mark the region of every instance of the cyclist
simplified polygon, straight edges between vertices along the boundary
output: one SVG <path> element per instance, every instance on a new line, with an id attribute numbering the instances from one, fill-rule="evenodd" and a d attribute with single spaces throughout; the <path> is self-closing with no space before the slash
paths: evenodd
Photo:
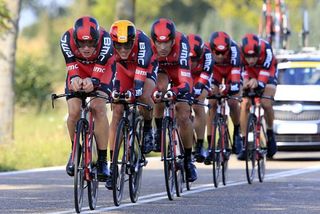
<path id="1" fill-rule="evenodd" d="M 115 56 L 117 64 L 117 71 L 115 81 L 120 84 L 114 87 L 114 93 L 126 92 L 128 90 L 132 92 L 132 98 L 135 98 L 142 102 L 153 106 L 152 93 L 155 87 L 156 75 L 158 65 L 152 50 L 150 40 L 146 34 L 141 30 L 137 30 L 134 24 L 127 20 L 118 20 L 111 25 L 110 33 L 115 51 Z M 145 154 L 150 152 L 154 149 L 151 125 L 152 117 L 152 112 L 142 108 L 141 111 L 144 117 L 144 136 L 142 149 Z M 112 119 L 110 127 L 110 136 L 109 140 L 110 144 L 110 148 L 113 148 L 114 139 L 118 123 L 122 116 L 123 106 L 116 104 L 112 104 L 113 110 Z"/>
<path id="2" fill-rule="evenodd" d="M 110 95 L 112 88 L 112 81 L 115 71 L 115 62 L 113 56 L 113 49 L 111 45 L 111 39 L 108 32 L 101 28 L 95 18 L 88 16 L 83 16 L 76 20 L 74 27 L 64 33 L 60 41 L 60 46 L 66 62 L 67 72 L 65 92 L 84 90 L 85 92 L 89 92 L 96 90 L 103 95 Z M 101 98 L 97 98 L 91 101 L 91 107 L 95 122 L 95 135 L 98 145 L 98 174 L 99 180 L 104 181 L 109 174 L 106 158 L 107 143 L 109 124 L 106 112 L 105 100 Z M 67 97 L 68 114 L 67 125 L 71 141 L 73 141 L 73 137 L 76 123 L 80 116 L 80 109 L 81 103 L 80 99 L 70 96 Z M 66 167 L 67 174 L 73 177 L 74 171 L 74 167 L 70 153 L 70 157 Z"/>
<path id="3" fill-rule="evenodd" d="M 235 41 L 233 41 L 227 33 L 220 31 L 211 33 L 209 41 L 209 45 L 215 60 L 213 70 L 212 83 L 212 95 L 221 93 L 226 94 L 233 96 L 238 96 L 240 93 L 241 82 L 240 80 L 241 74 L 240 51 Z M 241 150 L 242 142 L 241 144 L 240 129 L 240 105 L 238 101 L 233 99 L 229 99 L 228 103 L 230 110 L 230 116 L 234 125 L 233 138 L 233 142 L 232 149 L 234 153 L 238 154 Z M 215 116 L 217 107 L 217 101 L 213 99 L 210 99 L 209 102 L 213 107 L 208 111 L 207 130 L 207 138 L 208 142 L 211 142 L 211 132 L 212 122 Z M 223 83 L 227 86 L 222 93 L 219 89 L 219 85 Z M 210 163 L 210 159 L 211 155 L 208 155 L 207 157 L 206 163 Z"/>
<path id="4" fill-rule="evenodd" d="M 198 100 L 203 103 L 208 94 L 208 90 L 210 89 L 210 80 L 212 73 L 213 64 L 214 62 L 210 49 L 204 45 L 202 38 L 198 35 L 194 34 L 188 34 L 187 38 L 189 42 L 190 49 L 191 67 L 191 72 L 193 80 L 194 98 Z M 203 149 L 204 133 L 205 135 L 206 118 L 204 106 L 197 105 L 193 105 L 194 114 L 195 114 L 193 123 L 197 137 L 197 141 L 195 147 L 195 158 L 197 162 L 203 162 L 205 157 Z"/>
<path id="5" fill-rule="evenodd" d="M 157 90 L 164 94 L 182 97 L 188 99 L 192 99 L 192 89 L 193 83 L 190 70 L 190 63 L 189 50 L 190 50 L 187 38 L 181 33 L 176 31 L 175 25 L 171 20 L 164 18 L 160 18 L 153 23 L 151 29 L 151 35 L 153 48 L 157 56 L 159 63 L 159 68 L 157 78 Z M 197 178 L 197 173 L 195 165 L 192 162 L 191 151 L 192 153 L 192 136 L 193 130 L 192 123 L 190 118 L 191 108 L 189 104 L 182 102 L 176 104 L 176 114 L 177 122 L 179 126 L 182 140 L 185 150 L 185 160 L 186 176 L 188 181 L 193 183 Z M 157 129 L 156 134 L 156 151 L 160 151 L 162 119 L 164 107 L 163 103 L 157 103 L 154 110 L 155 121 Z M 171 80 L 171 87 L 169 91 L 167 91 L 168 85 Z"/>
<path id="6" fill-rule="evenodd" d="M 276 59 L 273 53 L 271 45 L 266 41 L 259 38 L 257 35 L 248 33 L 242 38 L 241 49 L 241 54 L 243 61 L 243 76 L 244 80 L 243 85 L 243 90 L 254 90 L 258 94 L 268 96 L 274 96 L 276 91 L 277 81 L 277 64 Z M 276 143 L 274 135 L 273 128 L 274 113 L 271 100 L 262 98 L 261 103 L 265 113 L 264 115 L 266 120 L 267 130 L 267 157 L 271 159 L 277 151 Z M 241 126 L 242 135 L 245 136 L 249 107 L 250 104 L 248 99 L 243 99 L 241 106 L 241 112 L 240 116 Z M 239 154 L 238 159 L 243 160 L 245 159 L 245 154 L 244 150 Z"/>

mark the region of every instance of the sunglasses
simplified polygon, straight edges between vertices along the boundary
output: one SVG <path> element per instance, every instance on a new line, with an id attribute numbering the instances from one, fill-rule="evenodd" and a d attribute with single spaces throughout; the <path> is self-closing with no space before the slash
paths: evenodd
<path id="1" fill-rule="evenodd" d="M 133 43 L 131 40 L 130 42 L 122 43 L 114 42 L 114 48 L 120 50 L 122 48 L 126 50 L 128 50 L 132 48 L 133 44 Z"/>
<path id="2" fill-rule="evenodd" d="M 215 50 L 213 51 L 215 55 L 225 55 L 227 52 L 227 50 L 223 51 L 219 51 Z"/>
<path id="3" fill-rule="evenodd" d="M 251 55 L 247 54 L 244 54 L 244 57 L 247 58 L 253 58 L 260 57 L 256 54 L 249 54 Z"/>
<path id="4" fill-rule="evenodd" d="M 96 45 L 96 41 L 94 40 L 85 40 L 83 41 L 78 41 L 78 44 L 80 48 L 83 48 L 87 46 L 88 47 L 95 47 Z"/>
<path id="5" fill-rule="evenodd" d="M 196 62 L 200 60 L 200 57 L 190 57 L 192 62 Z"/>

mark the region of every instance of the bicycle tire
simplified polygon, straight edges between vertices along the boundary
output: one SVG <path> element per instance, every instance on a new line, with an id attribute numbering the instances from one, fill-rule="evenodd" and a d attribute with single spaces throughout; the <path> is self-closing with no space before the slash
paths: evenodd
<path id="1" fill-rule="evenodd" d="M 173 153 L 172 130 L 172 122 L 173 121 L 168 118 L 163 119 L 162 130 L 162 135 L 161 139 L 162 141 L 161 146 L 162 144 L 163 158 L 164 166 L 165 182 L 167 194 L 169 200 L 173 200 L 174 196 L 175 188 L 175 169 Z"/>
<path id="2" fill-rule="evenodd" d="M 85 147 L 80 145 L 85 145 L 86 137 L 87 137 L 85 124 L 84 122 L 80 120 L 77 124 L 76 128 L 74 145 L 76 146 L 75 150 L 74 159 L 74 165 L 75 163 L 74 172 L 74 199 L 75 209 L 77 213 L 80 213 L 82 208 L 83 200 L 84 181 L 84 165 L 85 165 L 83 156 L 82 151 Z"/>
<path id="3" fill-rule="evenodd" d="M 266 142 L 263 142 L 264 139 L 266 141 L 267 138 L 265 128 L 264 130 L 265 124 L 265 120 L 263 116 L 261 116 L 260 133 L 259 150 L 258 166 L 258 174 L 259 182 L 263 182 L 265 176 L 266 162 L 266 153 L 265 148 Z"/>
<path id="4" fill-rule="evenodd" d="M 224 145 L 222 149 L 223 153 L 222 163 L 222 182 L 224 186 L 227 184 L 228 174 L 228 162 L 230 154 L 229 150 L 230 151 L 231 150 L 229 145 L 230 145 L 229 139 L 228 132 L 227 124 L 223 124 L 223 129 L 221 129 L 221 133 L 224 140 Z"/>
<path id="5" fill-rule="evenodd" d="M 121 119 L 118 125 L 117 130 L 115 143 L 115 147 L 113 155 L 112 166 L 112 183 L 113 199 L 115 206 L 120 206 L 123 195 L 124 185 L 126 173 L 125 171 L 126 169 L 126 163 L 127 153 L 126 148 L 128 144 L 127 143 L 129 135 L 127 121 L 123 119 Z"/>
<path id="6" fill-rule="evenodd" d="M 174 143 L 175 149 L 174 147 L 174 152 L 175 160 L 174 158 L 175 172 L 175 181 L 176 193 L 177 197 L 181 197 L 181 193 L 183 192 L 183 185 L 184 181 L 186 181 L 185 177 L 184 168 L 184 147 L 183 147 L 181 138 L 177 129 L 175 129 L 173 130 L 174 138 Z M 187 182 L 187 188 L 189 185 L 189 189 L 190 187 L 189 182 Z"/>
<path id="7" fill-rule="evenodd" d="M 246 163 L 246 172 L 247 182 L 250 184 L 252 184 L 255 176 L 256 160 L 256 141 L 255 143 L 256 137 L 256 128 L 255 130 L 256 124 L 256 120 L 255 115 L 251 114 L 250 113 L 248 120 L 245 142 Z"/>
<path id="8" fill-rule="evenodd" d="M 215 188 L 217 188 L 219 184 L 219 178 L 220 174 L 222 157 L 221 156 L 221 143 L 220 139 L 221 133 L 221 129 L 218 115 L 216 115 L 214 121 L 212 125 L 212 133 L 213 133 L 211 141 L 212 149 L 211 147 L 212 155 L 212 165 L 213 181 Z"/>
<path id="9" fill-rule="evenodd" d="M 96 140 L 95 136 L 92 134 L 89 139 L 90 139 L 90 147 L 91 155 L 90 159 L 91 169 L 91 176 L 90 174 L 91 180 L 89 181 L 87 181 L 88 187 L 88 198 L 89 208 L 93 211 L 96 207 L 98 196 L 99 183 L 97 175 L 97 164 L 93 157 L 97 157 L 98 156 L 98 152 Z"/>
<path id="10" fill-rule="evenodd" d="M 143 122 L 144 122 L 142 117 L 138 117 L 135 122 L 135 126 L 136 130 L 134 132 L 134 141 L 130 151 L 130 169 L 131 171 L 129 175 L 129 188 L 130 198 L 132 203 L 136 203 L 138 199 L 140 194 L 142 176 L 143 168 L 142 157 L 141 146 L 140 148 L 142 138 L 143 128 Z"/>

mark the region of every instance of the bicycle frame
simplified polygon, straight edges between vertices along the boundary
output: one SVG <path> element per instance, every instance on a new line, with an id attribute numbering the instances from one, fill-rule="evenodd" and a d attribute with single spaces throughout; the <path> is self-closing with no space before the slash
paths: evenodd
<path id="1" fill-rule="evenodd" d="M 125 179 L 125 174 L 129 175 L 129 185 L 130 199 L 134 204 L 138 199 L 140 188 L 140 179 L 142 171 L 141 167 L 146 165 L 141 165 L 141 161 L 145 161 L 141 151 L 140 144 L 142 137 L 142 133 L 137 133 L 136 127 L 138 124 L 137 119 L 141 121 L 143 119 L 139 119 L 138 113 L 137 106 L 143 106 L 149 110 L 153 109 L 149 105 L 139 102 L 129 102 L 121 95 L 118 101 L 114 103 L 123 104 L 123 113 L 122 117 L 119 122 L 118 126 L 118 130 L 116 136 L 114 148 L 114 154 L 112 162 L 113 164 L 113 195 L 114 203 L 117 207 L 120 205 L 122 198 Z M 138 136 L 139 148 L 136 148 L 137 144 L 134 142 Z M 121 148 L 124 150 L 121 156 L 120 152 Z M 120 164 L 120 169 L 118 170 L 119 166 Z"/>
<path id="2" fill-rule="evenodd" d="M 54 109 L 54 100 L 62 97 L 71 96 L 77 97 L 81 100 L 80 113 L 80 118 L 77 122 L 73 141 L 72 154 L 71 158 L 75 166 L 74 173 L 74 192 L 75 208 L 77 212 L 80 212 L 81 210 L 83 199 L 83 190 L 88 186 L 89 206 L 91 210 L 95 209 L 97 200 L 98 191 L 98 182 L 97 175 L 92 167 L 94 163 L 92 159 L 92 149 L 94 145 L 92 143 L 94 139 L 94 119 L 90 107 L 90 103 L 93 99 L 98 98 L 102 98 L 109 101 L 108 97 L 101 95 L 97 92 L 93 92 L 87 93 L 83 91 L 79 91 L 70 93 L 57 95 L 52 93 L 51 97 L 52 101 L 52 106 Z M 82 139 L 83 144 L 81 147 L 79 140 Z M 84 186 L 84 181 L 87 181 L 87 186 Z M 80 165 L 79 165 L 82 155 L 82 161 Z M 85 100 L 90 97 L 89 101 Z M 81 149 L 81 152 L 78 147 L 78 145 Z"/>
<path id="3" fill-rule="evenodd" d="M 247 92 L 243 97 L 248 97 L 251 103 L 250 107 L 250 111 L 248 119 L 245 142 L 246 154 L 246 170 L 247 180 L 249 184 L 252 184 L 255 175 L 256 161 L 258 165 L 259 182 L 263 182 L 264 177 L 265 173 L 265 157 L 266 155 L 264 147 L 261 140 L 263 135 L 264 139 L 267 139 L 266 135 L 265 128 L 262 122 L 263 120 L 263 112 L 261 104 L 261 98 L 270 99 L 274 98 L 270 96 L 257 96 L 255 92 Z M 262 134 L 261 132 L 262 129 Z"/>

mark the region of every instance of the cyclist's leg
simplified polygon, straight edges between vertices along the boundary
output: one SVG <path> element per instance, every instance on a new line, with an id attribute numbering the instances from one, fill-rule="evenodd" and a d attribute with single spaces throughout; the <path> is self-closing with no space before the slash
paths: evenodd
<path id="1" fill-rule="evenodd" d="M 249 112 L 250 102 L 247 98 L 243 98 L 240 107 L 240 125 L 241 133 L 243 137 L 242 138 L 242 142 L 245 142 L 246 131 L 247 127 L 248 116 Z M 242 149 L 243 150 L 239 153 L 238 158 L 240 160 L 245 160 L 246 156 L 245 151 L 246 150 Z M 243 145 L 243 148 L 244 148 L 245 145 Z"/>
<path id="2" fill-rule="evenodd" d="M 107 149 L 109 133 L 109 124 L 107 116 L 106 106 L 106 102 L 104 99 L 100 98 L 95 98 L 97 99 L 93 99 L 90 105 L 95 122 L 95 124 L 94 131 L 97 142 L 98 148 L 98 176 L 100 180 L 105 180 L 107 176 L 111 175 L 110 174 L 107 163 Z M 107 95 L 105 94 L 107 93 L 99 90 L 98 92 L 103 95 Z"/>
<path id="3" fill-rule="evenodd" d="M 277 152 L 277 148 L 273 130 L 274 111 L 273 108 L 273 101 L 269 99 L 261 99 L 261 103 L 264 110 L 264 114 L 266 122 L 267 134 L 268 139 L 267 143 L 268 151 L 267 156 L 268 158 L 272 158 L 275 153 Z M 274 96 L 276 91 L 276 85 L 274 84 L 267 84 L 265 89 L 263 95 L 268 96 Z"/>
<path id="4" fill-rule="evenodd" d="M 161 137 L 162 121 L 164 108 L 164 104 L 162 103 L 156 103 L 154 107 L 154 115 L 156 127 L 155 140 L 155 150 L 156 152 L 160 152 L 161 150 Z M 169 79 L 166 73 L 164 72 L 160 72 L 159 70 L 157 77 L 157 81 L 156 86 L 157 90 L 161 91 L 164 94 L 167 90 L 168 85 L 169 83 Z"/>
<path id="5" fill-rule="evenodd" d="M 239 154 L 242 149 L 242 140 L 240 134 L 240 105 L 239 101 L 233 99 L 229 99 L 228 102 L 228 103 L 230 110 L 230 116 L 232 120 L 234 126 L 233 137 L 233 143 L 232 147 L 233 153 L 238 154 Z M 240 96 L 240 93 L 236 94 L 233 96 Z"/>
<path id="6" fill-rule="evenodd" d="M 142 114 L 144 119 L 143 139 L 143 146 L 142 148 L 144 153 L 146 154 L 154 150 L 153 140 L 152 131 L 152 110 L 150 111 L 145 108 L 140 108 Z M 143 93 L 141 97 L 139 97 L 139 101 L 140 101 L 149 105 L 152 107 L 154 106 L 154 103 L 152 99 L 152 94 L 154 90 L 155 86 L 155 82 L 153 79 L 147 78 L 145 81 L 144 86 Z"/>
<path id="7" fill-rule="evenodd" d="M 185 103 L 177 103 L 176 106 L 176 117 L 182 141 L 184 146 L 185 152 L 185 162 L 186 176 L 188 181 L 191 182 L 195 181 L 197 178 L 197 173 L 195 165 L 192 163 L 192 159 L 191 155 L 192 149 L 193 140 L 192 138 L 193 132 L 193 128 L 192 123 L 190 119 L 191 108 L 189 104 Z"/>
<path id="8" fill-rule="evenodd" d="M 112 117 L 110 125 L 109 134 L 109 141 L 110 157 L 110 161 L 112 161 L 113 152 L 114 148 L 114 143 L 116 132 L 118 125 L 119 122 L 122 116 L 123 112 L 123 105 L 121 104 L 112 104 Z"/>
<path id="9" fill-rule="evenodd" d="M 195 158 L 196 158 L 198 162 L 203 162 L 204 158 L 205 158 L 203 150 L 204 134 L 205 134 L 206 118 L 205 109 L 203 106 L 195 105 L 194 104 L 193 108 L 195 115 L 193 123 L 195 131 L 197 136 L 196 149 Z M 207 90 L 203 90 L 201 95 L 198 98 L 199 101 L 204 102 L 204 101 L 208 94 Z"/>
<path id="10" fill-rule="evenodd" d="M 119 63 L 117 63 L 117 71 L 115 76 L 115 80 L 114 82 L 118 81 L 119 85 L 115 86 L 117 85 L 115 83 L 113 90 L 117 90 L 121 93 L 125 93 L 127 91 L 132 89 L 133 87 L 134 78 L 127 75 L 127 73 L 130 73 L 130 71 L 127 71 L 125 67 Z M 110 125 L 109 145 L 110 153 L 110 160 L 112 164 L 115 137 L 119 121 L 122 116 L 123 112 L 123 105 L 116 104 L 112 104 L 112 117 Z M 112 169 L 111 165 L 109 169 Z"/>
<path id="11" fill-rule="evenodd" d="M 80 109 L 81 101 L 77 98 L 69 98 L 68 96 L 67 100 L 68 112 L 67 125 L 70 138 L 70 139 L 73 145 L 73 141 L 75 129 L 76 124 L 79 119 L 80 115 Z M 72 153 L 71 151 L 66 167 L 66 171 L 68 175 L 73 176 L 74 174 L 74 166 L 72 162 Z"/>

